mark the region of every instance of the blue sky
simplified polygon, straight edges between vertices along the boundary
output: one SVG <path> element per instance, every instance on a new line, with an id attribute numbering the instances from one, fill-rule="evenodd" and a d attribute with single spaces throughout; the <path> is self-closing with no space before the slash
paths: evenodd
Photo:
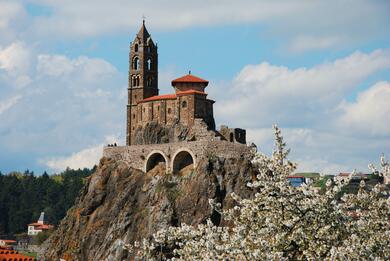
<path id="1" fill-rule="evenodd" d="M 390 5 L 388 1 L 344 1 L 340 0 L 322 1 L 295 0 L 261 1 L 169 1 L 91 1 L 60 1 L 38 0 L 0 1 L 0 172 L 29 169 L 39 173 L 60 171 L 66 167 L 90 167 L 100 158 L 102 145 L 112 141 L 123 143 L 128 62 L 128 46 L 142 23 L 142 16 L 146 15 L 146 26 L 159 47 L 160 89 L 162 93 L 171 92 L 170 81 L 189 72 L 209 80 L 209 97 L 216 100 L 215 115 L 217 124 L 227 124 L 248 129 L 248 139 L 255 142 L 264 153 L 269 154 L 272 149 L 272 124 L 276 123 L 281 127 L 292 153 L 291 158 L 299 163 L 299 170 L 333 173 L 355 169 L 366 171 L 368 162 L 377 162 L 381 153 L 390 154 L 390 36 Z"/>

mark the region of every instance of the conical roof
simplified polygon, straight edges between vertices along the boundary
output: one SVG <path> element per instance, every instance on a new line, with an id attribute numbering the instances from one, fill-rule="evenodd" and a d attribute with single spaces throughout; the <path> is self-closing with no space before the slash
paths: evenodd
<path id="1" fill-rule="evenodd" d="M 150 36 L 150 35 L 146 28 L 145 24 L 145 20 L 144 19 L 141 27 L 136 37 L 139 39 L 140 39 L 141 42 L 146 43 L 147 41 Z"/>

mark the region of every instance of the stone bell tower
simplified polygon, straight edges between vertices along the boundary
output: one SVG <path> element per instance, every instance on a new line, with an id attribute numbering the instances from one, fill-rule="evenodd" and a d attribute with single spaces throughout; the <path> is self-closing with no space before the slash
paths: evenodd
<path id="1" fill-rule="evenodd" d="M 130 43 L 129 66 L 128 91 L 127 122 L 126 145 L 130 145 L 134 143 L 132 139 L 133 135 L 137 127 L 138 114 L 137 111 L 137 103 L 142 100 L 158 94 L 158 57 L 157 46 L 153 41 L 145 26 L 145 22 L 143 19 L 143 23 L 134 40 Z"/>

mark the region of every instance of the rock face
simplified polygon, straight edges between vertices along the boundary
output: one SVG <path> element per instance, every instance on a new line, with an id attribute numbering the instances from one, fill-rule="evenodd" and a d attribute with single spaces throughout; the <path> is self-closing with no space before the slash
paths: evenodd
<path id="1" fill-rule="evenodd" d="M 135 132 L 135 136 L 134 145 L 158 144 L 167 143 L 171 143 L 185 141 L 204 140 L 213 138 L 219 136 L 223 139 L 225 138 L 219 134 L 221 133 L 214 130 L 209 129 L 207 124 L 201 119 L 194 119 L 194 125 L 190 128 L 180 123 L 178 119 L 175 119 L 172 125 L 163 125 L 155 121 L 151 121 L 147 123 L 144 127 L 138 127 Z M 247 142 L 243 142 L 244 145 Z"/>
<path id="2" fill-rule="evenodd" d="M 121 241 L 128 243 L 148 237 L 158 230 L 168 226 L 177 226 L 183 223 L 195 225 L 204 222 L 210 217 L 214 223 L 220 224 L 222 218 L 207 204 L 210 197 L 223 204 L 223 208 L 231 208 L 234 203 L 229 195 L 232 191 L 244 197 L 248 197 L 253 193 L 246 185 L 256 174 L 249 160 L 244 158 L 238 159 L 233 158 L 227 159 L 211 157 L 200 162 L 195 170 L 188 166 L 176 175 L 166 175 L 162 165 L 158 165 L 146 174 L 140 171 L 128 167 L 126 163 L 106 158 L 102 159 L 96 172 L 88 179 L 75 204 L 69 211 L 55 232 L 45 243 L 43 260 L 58 260 L 62 258 L 66 260 L 121 260 L 128 257 L 128 253 L 119 246 Z"/>

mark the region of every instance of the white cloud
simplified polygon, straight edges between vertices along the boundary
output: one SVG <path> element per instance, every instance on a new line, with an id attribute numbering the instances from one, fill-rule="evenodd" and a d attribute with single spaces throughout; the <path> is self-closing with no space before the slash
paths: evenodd
<path id="1" fill-rule="evenodd" d="M 17 103 L 22 97 L 21 95 L 16 95 L 4 101 L 0 101 L 0 116 L 9 109 Z"/>
<path id="2" fill-rule="evenodd" d="M 355 169 L 351 166 L 349 166 L 341 164 L 337 164 L 329 161 L 325 159 L 317 158 L 306 157 L 301 159 L 297 159 L 298 166 L 296 172 L 317 172 L 323 174 L 328 174 L 335 175 L 342 172 L 351 172 Z"/>
<path id="3" fill-rule="evenodd" d="M 50 37 L 86 37 L 123 32 L 127 32 L 131 29 L 138 29 L 143 14 L 147 16 L 147 23 L 152 27 L 154 32 L 161 30 L 175 30 L 197 26 L 215 26 L 237 24 L 262 23 L 267 25 L 267 38 L 288 39 L 283 41 L 288 49 L 303 51 L 309 49 L 319 49 L 345 45 L 354 42 L 363 42 L 373 38 L 387 38 L 390 30 L 386 26 L 389 22 L 388 10 L 390 4 L 386 1 L 372 1 L 358 0 L 352 1 L 336 0 L 322 1 L 300 0 L 281 0 L 277 1 L 257 0 L 249 0 L 237 1 L 233 0 L 217 1 L 180 1 L 176 0 L 170 1 L 147 0 L 138 2 L 119 0 L 107 1 L 86 0 L 82 1 L 72 0 L 64 1 L 34 0 L 34 4 L 39 4 L 52 10 L 50 15 L 39 16 L 34 18 L 28 30 L 32 35 Z"/>
<path id="4" fill-rule="evenodd" d="M 359 94 L 358 95 L 356 102 L 346 103 L 341 106 L 343 113 L 338 120 L 339 126 L 346 128 L 352 131 L 359 131 L 373 135 L 381 135 L 390 136 L 390 82 L 379 82 Z"/>
<path id="5" fill-rule="evenodd" d="M 1 58 L 1 66 L 5 69 L 0 69 L 0 97 L 15 97 L 0 101 L 1 116 L 0 133 L 0 142 L 2 149 L 0 153 L 0 165 L 5 166 L 7 159 L 17 159 L 19 163 L 25 160 L 30 160 L 25 166 L 32 168 L 39 166 L 64 166 L 77 167 L 92 162 L 92 157 L 99 155 L 92 149 L 91 144 L 100 144 L 104 141 L 106 136 L 112 133 L 123 133 L 125 129 L 125 119 L 126 97 L 126 75 L 120 74 L 116 68 L 108 62 L 102 59 L 81 56 L 73 59 L 65 56 L 57 55 L 37 54 L 35 49 L 28 49 L 25 44 L 21 43 L 12 48 L 23 46 L 30 57 L 30 68 L 20 69 L 20 60 L 18 55 L 10 55 L 11 47 Z M 19 89 L 14 87 L 17 81 L 28 83 L 28 88 Z M 50 165 L 45 164 L 41 161 L 35 162 L 36 158 L 45 159 L 50 158 Z M 24 78 L 24 70 L 29 72 L 30 78 Z M 14 71 L 14 75 L 10 76 L 9 71 Z M 23 102 L 19 102 L 21 98 L 23 96 Z M 71 155 L 63 158 L 62 155 Z"/>
<path id="6" fill-rule="evenodd" d="M 91 168 L 95 165 L 97 165 L 99 161 L 102 156 L 103 148 L 105 144 L 100 144 L 95 146 L 94 146 L 83 149 L 77 152 L 71 154 L 70 156 L 64 157 L 51 158 L 46 160 L 40 160 L 40 162 L 55 171 L 63 171 L 68 167 L 72 169 L 87 168 Z M 119 143 L 119 139 L 114 136 L 107 136 L 105 139 L 105 143 L 113 144 L 114 143 Z"/>
<path id="7" fill-rule="evenodd" d="M 54 77 L 67 76 L 74 72 L 80 73 L 81 72 L 84 78 L 89 81 L 93 81 L 100 77 L 116 73 L 117 72 L 116 68 L 109 63 L 102 59 L 92 58 L 81 56 L 76 59 L 69 59 L 68 57 L 61 55 L 39 55 L 38 58 L 37 71 L 40 76 L 50 76 Z"/>
<path id="8" fill-rule="evenodd" d="M 75 68 L 74 69 L 74 64 L 70 59 L 65 56 L 61 55 L 39 55 L 38 58 L 37 71 L 39 75 L 44 75 L 56 77 L 63 75 L 66 75 L 72 72 Z"/>
<path id="9" fill-rule="evenodd" d="M 0 29 L 2 29 L 8 27 L 11 21 L 22 14 L 23 14 L 23 6 L 19 3 L 12 1 L 0 1 Z"/>
<path id="10" fill-rule="evenodd" d="M 338 45 L 343 42 L 343 41 L 342 37 L 338 36 L 309 36 L 303 35 L 305 36 L 300 36 L 293 38 L 290 44 L 290 50 L 294 52 L 303 52 L 309 50 L 318 50 L 325 49 L 337 46 Z"/>
<path id="11" fill-rule="evenodd" d="M 325 115 L 330 115 L 347 93 L 353 90 L 366 79 L 377 72 L 390 68 L 390 50 L 377 50 L 367 54 L 356 52 L 346 57 L 330 62 L 323 63 L 310 68 L 298 68 L 292 70 L 286 67 L 271 65 L 265 62 L 258 65 L 246 65 L 235 78 L 231 90 L 227 94 L 229 98 L 218 102 L 215 109 L 217 117 L 224 122 L 235 117 L 240 125 L 251 126 L 270 126 L 275 122 L 282 124 L 307 124 L 316 122 L 320 114 L 323 121 Z"/>
<path id="12" fill-rule="evenodd" d="M 65 157 L 50 159 L 44 164 L 55 171 L 63 171 L 68 167 L 72 169 L 87 168 L 91 168 L 98 163 L 99 160 L 102 156 L 103 145 L 99 145 L 85 149 L 84 149 L 76 153 L 74 153 L 68 157 Z"/>
<path id="13" fill-rule="evenodd" d="M 25 47 L 24 43 L 20 42 L 15 42 L 3 49 L 2 49 L 0 45 L 0 69 L 6 70 L 9 73 L 25 73 L 30 67 L 30 50 Z"/>
<path id="14" fill-rule="evenodd" d="M 251 65 L 245 66 L 229 85 L 221 87 L 225 92 L 223 97 L 218 98 L 215 107 L 216 119 L 220 122 L 247 129 L 247 141 L 253 141 L 257 144 L 260 151 L 269 154 L 273 148 L 273 141 L 272 124 L 277 123 L 281 128 L 288 146 L 292 149 L 291 159 L 299 163 L 298 171 L 316 171 L 328 173 L 336 173 L 340 171 L 349 171 L 356 168 L 362 171 L 367 171 L 367 165 L 382 153 L 390 153 L 390 141 L 389 137 L 390 129 L 390 87 L 388 82 L 380 82 L 359 93 L 355 102 L 346 102 L 345 98 L 357 92 L 367 80 L 382 71 L 390 71 L 390 50 L 377 50 L 370 53 L 356 52 L 346 57 L 316 65 L 312 67 L 291 69 L 283 66 L 276 66 L 265 62 L 257 65 Z"/>

